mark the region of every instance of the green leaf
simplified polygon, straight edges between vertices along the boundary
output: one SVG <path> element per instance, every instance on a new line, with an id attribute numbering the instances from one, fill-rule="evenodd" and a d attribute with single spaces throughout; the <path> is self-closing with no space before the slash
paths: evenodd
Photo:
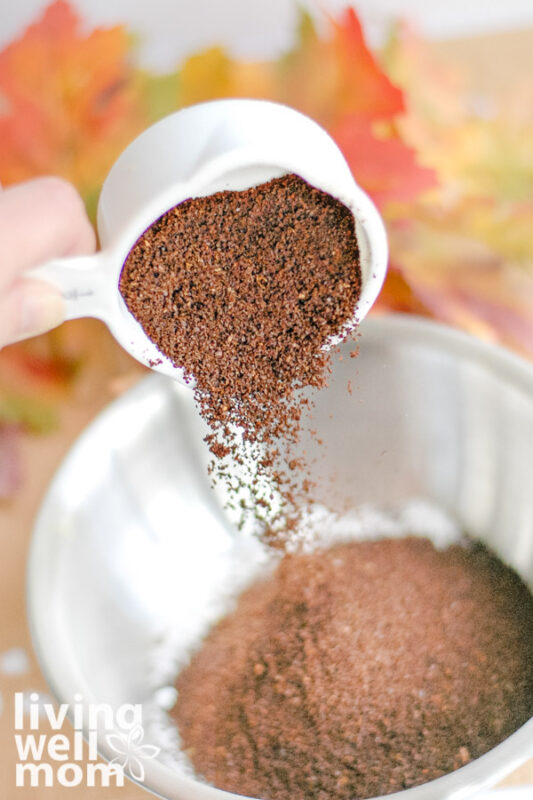
<path id="1" fill-rule="evenodd" d="M 31 396 L 13 395 L 0 396 L 0 424 L 19 425 L 29 432 L 36 434 L 48 433 L 56 428 L 58 424 L 58 417 L 56 409 L 51 405 Z"/>

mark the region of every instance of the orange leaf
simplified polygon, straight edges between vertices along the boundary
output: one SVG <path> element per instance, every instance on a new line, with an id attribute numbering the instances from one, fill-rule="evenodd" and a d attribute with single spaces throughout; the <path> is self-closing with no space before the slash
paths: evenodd
<path id="1" fill-rule="evenodd" d="M 408 313 L 413 313 L 425 316 L 430 316 L 430 313 L 419 297 L 415 294 L 399 268 L 393 263 L 389 264 L 385 282 L 378 298 L 371 312 L 377 314 L 390 311 Z"/>
<path id="2" fill-rule="evenodd" d="M 404 100 L 402 90 L 393 84 L 377 62 L 373 54 L 366 45 L 361 24 L 353 8 L 349 7 L 343 13 L 339 20 L 333 22 L 334 28 L 333 46 L 338 55 L 340 72 L 343 77 L 343 96 L 341 100 L 341 109 L 346 113 L 357 114 L 371 119 L 392 117 L 404 110 Z"/>
<path id="3" fill-rule="evenodd" d="M 453 222 L 446 224 L 446 217 L 437 211 L 434 217 L 428 215 L 424 221 L 413 217 L 408 224 L 391 226 L 390 243 L 403 278 L 414 296 L 428 309 L 432 316 L 491 341 L 499 341 L 525 353 L 533 354 L 533 274 L 503 259 L 481 240 L 461 232 Z"/>
<path id="4" fill-rule="evenodd" d="M 437 185 L 436 173 L 432 170 L 421 166 L 417 163 L 415 151 L 396 138 L 381 139 L 376 136 L 369 121 L 355 116 L 351 116 L 344 119 L 332 133 L 348 162 L 356 180 L 371 196 L 379 207 L 383 208 L 388 203 L 393 202 L 404 203 L 413 201 L 420 193 Z"/>
<path id="5" fill-rule="evenodd" d="M 354 10 L 349 7 L 339 18 L 330 20 L 331 29 L 329 35 L 319 36 L 309 15 L 302 13 L 300 24 L 300 37 L 298 45 L 281 63 L 278 79 L 278 98 L 302 110 L 327 127 L 335 126 L 345 115 L 357 115 L 366 119 L 389 119 L 404 110 L 403 92 L 391 82 L 365 43 L 362 27 Z"/>
<path id="6" fill-rule="evenodd" d="M 499 271 L 487 270 L 480 274 L 478 270 L 469 269 L 467 264 L 459 274 L 459 280 L 455 279 L 453 269 L 431 281 L 409 275 L 408 279 L 414 293 L 436 318 L 463 329 L 486 340 L 505 344 L 528 356 L 533 355 L 533 322 L 531 311 L 533 304 L 533 280 L 528 276 L 517 274 L 516 287 Z"/>
<path id="7" fill-rule="evenodd" d="M 76 373 L 78 364 L 74 359 L 70 359 L 54 349 L 45 347 L 52 341 L 52 336 L 42 337 L 37 342 L 22 342 L 4 349 L 0 354 L 0 383 L 4 375 L 9 375 L 11 383 L 15 379 L 33 390 L 43 391 L 67 388 Z"/>
<path id="8" fill-rule="evenodd" d="M 145 124 L 135 95 L 134 74 L 129 65 L 129 39 L 123 28 L 99 29 L 87 35 L 80 33 L 78 17 L 65 0 L 56 0 L 45 12 L 37 23 L 29 27 L 21 38 L 8 46 L 0 54 L 0 129 L 0 181 L 9 183 L 48 173 L 60 174 L 76 183 L 82 191 L 90 191 L 100 184 L 111 164 L 120 151 Z"/>

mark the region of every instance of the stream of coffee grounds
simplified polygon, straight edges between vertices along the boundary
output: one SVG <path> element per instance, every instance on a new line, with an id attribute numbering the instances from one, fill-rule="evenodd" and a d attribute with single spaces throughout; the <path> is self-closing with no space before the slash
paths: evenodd
<path id="1" fill-rule="evenodd" d="M 285 556 L 273 575 L 244 592 L 234 612 L 217 624 L 177 680 L 178 700 L 172 715 L 178 725 L 184 749 L 199 775 L 223 790 L 270 800 L 360 800 L 409 788 L 451 772 L 488 751 L 526 722 L 533 713 L 533 598 L 525 584 L 482 545 L 473 542 L 439 551 L 427 540 L 406 538 L 338 545 L 324 551 Z"/>
<path id="2" fill-rule="evenodd" d="M 184 201 L 163 215 L 140 237 L 125 261 L 120 278 L 120 291 L 129 309 L 158 349 L 185 372 L 186 380 L 193 382 L 198 406 L 211 431 L 207 438 L 213 455 L 212 475 L 225 481 L 244 518 L 252 514 L 266 538 L 276 538 L 275 530 L 288 536 L 295 526 L 301 503 L 310 487 L 303 476 L 301 460 L 291 456 L 307 404 L 302 389 L 322 387 L 327 381 L 329 357 L 323 346 L 351 321 L 361 289 L 361 271 L 353 214 L 341 202 L 291 174 L 244 191 L 227 191 Z"/>

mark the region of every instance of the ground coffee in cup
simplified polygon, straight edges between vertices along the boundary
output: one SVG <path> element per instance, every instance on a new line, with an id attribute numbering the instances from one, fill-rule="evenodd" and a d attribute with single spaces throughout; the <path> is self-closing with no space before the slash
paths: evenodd
<path id="1" fill-rule="evenodd" d="M 292 442 L 297 436 L 303 408 L 296 395 L 302 387 L 322 387 L 326 381 L 328 358 L 323 346 L 351 320 L 361 289 L 361 274 L 353 214 L 341 202 L 291 174 L 247 190 L 221 192 L 205 197 L 189 199 L 167 212 L 142 235 L 127 257 L 120 278 L 120 291 L 129 309 L 158 348 L 195 383 L 195 394 L 202 414 L 214 433 L 209 438 L 213 454 L 219 460 L 231 455 L 239 462 L 241 441 L 260 445 L 252 455 L 257 472 L 247 483 L 276 485 L 287 506 L 294 507 L 294 473 L 298 462 L 280 458 L 278 441 Z M 269 519 L 268 499 L 257 492 L 248 505 L 257 518 Z"/>

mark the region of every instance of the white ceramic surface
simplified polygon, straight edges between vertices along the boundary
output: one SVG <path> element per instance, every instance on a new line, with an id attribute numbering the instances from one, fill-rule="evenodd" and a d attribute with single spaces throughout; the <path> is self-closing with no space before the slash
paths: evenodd
<path id="1" fill-rule="evenodd" d="M 34 276 L 50 281 L 61 289 L 67 307 L 67 319 L 83 316 L 94 316 L 104 321 L 120 344 L 142 363 L 180 381 L 183 373 L 161 354 L 126 307 L 118 288 L 120 272 L 127 255 L 141 234 L 166 211 L 187 198 L 205 196 L 221 190 L 242 190 L 287 173 L 296 173 L 314 186 L 341 200 L 354 214 L 361 259 L 362 293 L 354 311 L 354 320 L 361 321 L 378 295 L 386 273 L 387 247 L 385 230 L 379 214 L 366 194 L 358 187 L 340 150 L 328 134 L 312 120 L 287 106 L 256 100 L 222 100 L 197 105 L 177 112 L 153 125 L 132 142 L 114 164 L 103 186 L 98 207 L 98 228 L 102 249 L 97 255 L 52 261 L 31 272 Z"/>

